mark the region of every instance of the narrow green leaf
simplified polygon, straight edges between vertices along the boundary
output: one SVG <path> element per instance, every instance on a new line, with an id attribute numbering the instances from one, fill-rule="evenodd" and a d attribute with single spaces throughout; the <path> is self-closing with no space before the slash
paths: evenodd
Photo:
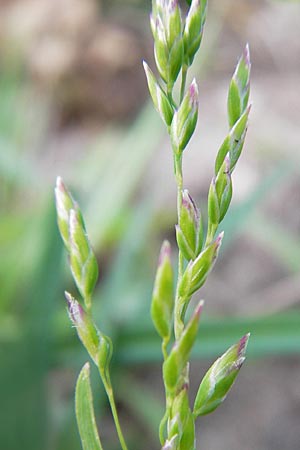
<path id="1" fill-rule="evenodd" d="M 75 400 L 76 406 L 76 417 L 83 450 L 103 450 L 98 433 L 96 423 L 93 406 L 93 401 L 90 380 L 90 367 L 88 362 L 83 367 L 78 377 L 76 388 Z"/>

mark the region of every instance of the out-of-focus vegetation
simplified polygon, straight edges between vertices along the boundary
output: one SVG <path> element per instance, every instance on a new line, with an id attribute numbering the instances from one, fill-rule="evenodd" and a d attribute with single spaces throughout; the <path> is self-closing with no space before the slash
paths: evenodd
<path id="1" fill-rule="evenodd" d="M 123 417 L 134 447 L 145 431 L 150 436 L 160 417 L 159 384 L 151 381 L 147 391 L 138 372 L 160 358 L 159 343 L 149 319 L 149 305 L 156 259 L 162 237 L 173 239 L 174 216 L 167 204 L 173 201 L 171 172 L 166 174 L 163 128 L 151 106 L 142 102 L 147 95 L 139 60 L 151 53 L 148 25 L 149 2 L 135 0 L 86 2 L 90 6 L 80 12 L 80 2 L 70 2 L 39 1 L 39 17 L 36 12 L 34 0 L 20 0 L 1 4 L 0 87 L 0 370 L 0 449 L 75 450 L 80 448 L 73 411 L 73 391 L 76 374 L 85 358 L 67 318 L 62 285 L 72 287 L 56 226 L 52 194 L 55 176 L 62 175 L 75 191 L 84 211 L 89 232 L 100 262 L 100 280 L 95 301 L 95 309 L 103 329 L 113 337 L 116 392 L 123 407 Z M 217 309 L 211 309 L 202 322 L 194 358 L 209 358 L 217 355 L 247 331 L 253 332 L 248 354 L 256 357 L 300 355 L 300 327 L 299 311 L 300 229 L 299 211 L 300 197 L 299 132 L 297 142 L 296 126 L 298 102 L 293 84 L 300 67 L 283 52 L 286 68 L 272 46 L 273 41 L 278 53 L 290 38 L 293 51 L 297 50 L 295 24 L 292 20 L 299 12 L 299 6 L 281 2 L 241 2 L 232 15 L 233 1 L 215 2 L 211 2 L 207 32 L 204 38 L 204 59 L 196 62 L 204 88 L 199 114 L 207 128 L 207 137 L 199 143 L 207 154 L 219 135 L 219 124 L 209 122 L 209 108 L 218 109 L 218 96 L 225 96 L 221 83 L 229 79 L 232 61 L 237 41 L 253 39 L 253 120 L 245 153 L 244 179 L 236 181 L 236 194 L 247 184 L 244 193 L 233 207 L 224 226 L 226 237 L 222 257 L 210 287 L 203 294 L 208 300 L 214 291 L 218 293 Z M 99 393 L 96 403 L 105 428 L 104 438 L 116 447 L 106 415 L 104 395 L 99 385 Z M 210 168 L 209 163 L 192 174 L 189 182 L 201 199 L 201 178 Z M 56 25 L 48 20 L 49 4 L 59 12 Z M 149 177 L 155 177 L 157 190 L 149 193 Z M 136 405 L 146 403 L 149 407 L 139 410 Z M 67 68 L 65 55 L 73 55 Z M 149 171 L 150 160 L 158 172 Z M 196 158 L 189 163 L 197 168 Z M 251 34 L 251 24 L 258 27 Z M 267 39 L 264 29 L 271 30 Z M 90 27 L 90 17 L 96 19 Z"/>

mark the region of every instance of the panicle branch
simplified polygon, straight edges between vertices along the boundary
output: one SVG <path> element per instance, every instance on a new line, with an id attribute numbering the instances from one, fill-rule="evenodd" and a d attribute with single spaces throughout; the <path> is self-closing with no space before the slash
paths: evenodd
<path id="1" fill-rule="evenodd" d="M 163 342 L 162 346 L 164 359 L 163 373 L 166 395 L 166 412 L 160 426 L 160 438 L 163 449 L 182 450 L 193 450 L 195 445 L 194 438 L 195 418 L 212 411 L 223 401 L 235 379 L 244 359 L 248 335 L 216 361 L 201 383 L 192 412 L 189 406 L 187 394 L 189 382 L 189 357 L 196 338 L 203 301 L 195 308 L 190 320 L 186 321 L 186 313 L 192 297 L 204 284 L 216 261 L 223 237 L 218 229 L 229 208 L 232 197 L 232 173 L 241 154 L 246 134 L 250 109 L 248 104 L 250 88 L 250 61 L 249 46 L 247 45 L 237 65 L 230 83 L 227 103 L 229 130 L 216 156 L 215 169 L 209 189 L 207 203 L 208 210 L 206 231 L 204 231 L 201 213 L 190 193 L 184 188 L 182 166 L 183 154 L 194 133 L 198 119 L 199 97 L 198 86 L 195 78 L 186 90 L 187 73 L 201 44 L 207 12 L 207 0 L 187 0 L 189 7 L 185 18 L 182 13 L 177 0 L 153 0 L 150 22 L 154 40 L 154 54 L 159 80 L 144 61 L 144 67 L 151 96 L 156 109 L 165 123 L 170 137 L 174 160 L 174 171 L 177 184 L 177 203 L 178 223 L 175 227 L 178 250 L 178 271 L 175 294 L 172 289 L 173 277 L 169 249 L 169 244 L 164 243 L 162 249 L 153 291 L 151 311 L 153 323 Z M 175 83 L 181 72 L 181 86 L 179 103 L 175 99 Z M 173 346 L 168 350 L 168 344 L 173 338 Z M 174 331 L 172 337 L 171 328 L 172 323 Z"/>
<path id="2" fill-rule="evenodd" d="M 108 398 L 122 450 L 128 450 L 120 425 L 111 384 L 109 367 L 113 349 L 111 339 L 101 332 L 96 325 L 92 317 L 92 296 L 98 277 L 98 264 L 90 243 L 80 209 L 60 177 L 56 181 L 55 195 L 58 225 L 60 233 L 69 256 L 69 264 L 74 281 L 83 299 L 83 304 L 79 303 L 70 293 L 65 292 L 70 320 L 76 329 L 79 338 L 97 367 Z M 79 375 L 76 387 L 76 416 L 82 445 L 84 450 L 103 450 L 101 442 L 96 428 L 89 377 L 89 366 L 85 365 Z"/>

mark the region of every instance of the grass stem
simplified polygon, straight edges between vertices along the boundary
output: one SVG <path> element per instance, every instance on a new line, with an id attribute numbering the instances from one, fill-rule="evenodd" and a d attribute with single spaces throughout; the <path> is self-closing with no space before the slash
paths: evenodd
<path id="1" fill-rule="evenodd" d="M 105 374 L 99 369 L 100 376 L 102 380 L 105 389 L 109 402 L 116 429 L 119 440 L 122 450 L 128 450 L 128 449 L 121 427 L 118 415 L 114 397 L 113 390 L 112 388 L 110 379 L 109 374 L 105 373 Z"/>

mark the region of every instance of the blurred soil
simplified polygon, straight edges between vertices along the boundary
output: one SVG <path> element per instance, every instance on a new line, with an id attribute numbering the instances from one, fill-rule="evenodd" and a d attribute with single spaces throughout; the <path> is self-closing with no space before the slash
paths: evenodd
<path id="1" fill-rule="evenodd" d="M 130 24 L 130 13 L 123 21 L 120 12 L 113 14 L 117 9 L 108 10 L 97 0 L 2 0 L 0 4 L 0 53 L 5 54 L 8 50 L 21 54 L 28 79 L 34 82 L 35 88 L 42 96 L 50 96 L 56 125 L 46 147 L 53 152 L 53 143 L 68 155 L 66 165 L 77 146 L 83 145 L 109 123 L 124 124 L 136 116 L 148 97 L 141 65 L 142 58 L 152 60 L 152 43 L 145 10 L 139 9 Z M 218 40 L 214 46 L 212 58 L 205 61 L 205 69 L 200 76 L 200 107 L 198 133 L 191 144 L 185 163 L 186 183 L 193 195 L 199 199 L 204 199 L 212 170 L 215 151 L 226 132 L 226 90 L 236 59 L 246 41 L 250 41 L 253 68 L 251 97 L 253 104 L 246 147 L 234 179 L 235 204 L 245 200 L 277 161 L 277 168 L 289 161 L 299 166 L 300 68 L 300 3 L 242 0 L 238 2 L 231 0 L 211 0 L 207 29 L 208 36 L 218 32 Z M 229 399 L 214 416 L 205 418 L 199 429 L 199 447 L 208 450 L 300 450 L 300 359 L 284 357 L 248 362 Z M 202 293 L 207 300 L 207 312 L 228 315 L 260 315 L 300 305 L 300 282 L 299 273 L 290 269 L 268 246 L 263 235 L 255 240 L 246 223 L 244 233 L 238 236 L 220 261 Z M 275 184 L 274 189 L 263 201 L 263 210 L 270 222 L 281 225 L 300 241 L 300 180 L 298 175 L 291 175 L 288 182 Z M 156 186 L 154 194 L 161 206 L 175 199 L 171 159 L 166 139 L 156 153 L 152 165 L 145 176 L 141 191 L 146 192 L 150 185 Z M 204 370 L 204 362 L 192 365 L 195 377 Z M 53 165 L 51 169 L 54 173 L 57 168 Z"/>
<path id="2" fill-rule="evenodd" d="M 147 57 L 145 36 L 141 35 L 135 27 L 113 22 L 112 18 L 103 17 L 101 11 L 101 2 L 94 0 L 13 0 L 1 6 L 0 33 L 0 40 L 13 51 L 21 53 L 25 67 L 30 78 L 41 92 L 50 94 L 55 107 L 60 115 L 60 122 L 65 125 L 72 121 L 86 121 L 94 117 L 99 121 L 112 119 L 123 120 L 134 116 L 146 96 L 143 72 L 135 69 L 140 65 L 142 57 Z"/>

